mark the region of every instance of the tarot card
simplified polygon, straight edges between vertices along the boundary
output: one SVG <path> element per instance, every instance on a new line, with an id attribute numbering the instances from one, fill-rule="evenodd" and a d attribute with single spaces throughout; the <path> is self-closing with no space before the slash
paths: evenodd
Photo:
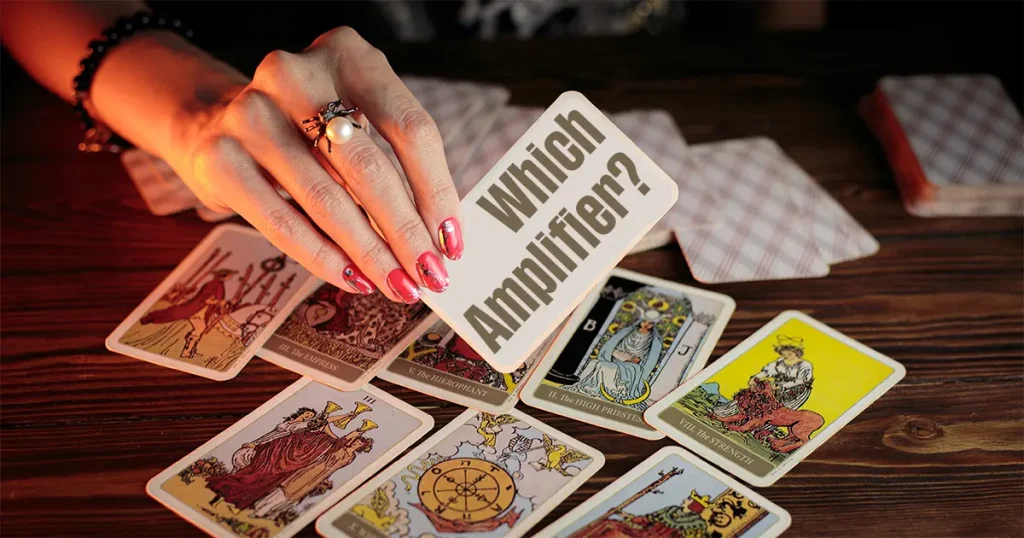
<path id="1" fill-rule="evenodd" d="M 123 166 L 138 190 L 140 195 L 150 212 L 159 216 L 165 216 L 195 207 L 201 203 L 170 166 L 162 159 L 136 148 L 123 151 L 121 159 Z"/>
<path id="2" fill-rule="evenodd" d="M 146 488 L 149 495 L 213 537 L 240 537 L 285 538 L 294 534 L 404 451 L 433 427 L 433 418 L 369 384 L 361 390 L 345 392 L 302 378 L 238 422 L 149 481 Z"/>
<path id="3" fill-rule="evenodd" d="M 514 106 L 506 106 L 499 111 L 492 123 L 491 129 L 477 144 L 477 148 L 458 174 L 453 177 L 459 196 L 464 198 L 540 117 L 545 111 L 541 108 Z"/>
<path id="4" fill-rule="evenodd" d="M 495 370 L 463 339 L 441 320 L 433 315 L 434 322 L 385 369 L 377 375 L 382 379 L 474 409 L 494 414 L 502 414 L 515 406 L 522 383 L 529 375 L 552 341 L 557 330 L 513 373 L 502 373 Z"/>
<path id="5" fill-rule="evenodd" d="M 318 519 L 317 530 L 324 537 L 407 538 L 430 536 L 437 538 L 514 538 L 522 535 L 603 466 L 605 457 L 599 452 L 517 410 L 498 415 L 468 410 Z"/>
<path id="6" fill-rule="evenodd" d="M 215 380 L 224 380 L 234 377 L 287 315 L 288 310 L 282 308 L 311 276 L 304 268 L 278 250 L 254 229 L 234 224 L 222 224 L 214 229 L 181 263 L 105 340 L 109 350 L 157 364 Z"/>
<path id="7" fill-rule="evenodd" d="M 509 98 L 509 92 L 506 88 L 498 86 L 484 86 L 484 101 L 478 112 L 470 116 L 460 129 L 444 142 L 446 156 L 451 176 L 456 179 L 470 162 L 470 158 L 475 155 L 477 149 L 492 127 Z M 467 189 L 459 192 L 460 197 L 466 193 Z"/>
<path id="8" fill-rule="evenodd" d="M 733 478 L 721 472 L 679 447 L 671 446 L 660 450 L 591 498 L 536 534 L 536 538 L 586 538 L 619 536 L 628 537 L 651 536 L 670 538 L 770 538 L 778 536 L 791 525 L 789 513 Z"/>
<path id="9" fill-rule="evenodd" d="M 780 175 L 779 155 L 765 139 L 745 139 L 695 146 L 691 150 L 692 164 L 708 185 L 716 187 L 715 194 L 721 205 L 720 222 L 714 228 L 702 230 L 677 230 L 676 234 L 695 279 L 704 283 L 717 283 L 821 277 L 828 274 L 829 266 L 819 252 L 809 213 L 809 207 L 799 205 L 790 198 L 790 186 Z"/>
<path id="10" fill-rule="evenodd" d="M 645 424 L 643 412 L 704 366 L 735 308 L 735 301 L 727 296 L 616 268 L 609 275 L 574 312 L 523 389 L 522 399 L 528 405 L 606 428 L 651 440 L 661 439 L 665 435 Z"/>
<path id="11" fill-rule="evenodd" d="M 900 364 L 800 312 L 788 311 L 782 313 L 743 342 L 645 412 L 647 422 L 680 443 L 752 485 L 763 487 L 770 486 L 897 383 L 905 376 L 905 368 Z"/>
<path id="12" fill-rule="evenodd" d="M 341 390 L 359 389 L 408 346 L 430 323 L 430 310 L 422 302 L 408 305 L 392 301 L 379 292 L 368 295 L 349 293 L 314 277 L 297 294 L 293 301 L 285 307 L 289 314 L 264 344 L 259 356 L 277 365 Z"/>

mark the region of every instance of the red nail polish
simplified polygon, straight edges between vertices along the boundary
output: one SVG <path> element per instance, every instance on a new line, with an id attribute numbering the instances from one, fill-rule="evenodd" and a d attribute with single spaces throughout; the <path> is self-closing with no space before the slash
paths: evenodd
<path id="1" fill-rule="evenodd" d="M 401 269 L 395 269 L 389 273 L 386 279 L 389 286 L 394 293 L 403 301 L 408 304 L 412 304 L 416 302 L 420 299 L 420 294 L 418 288 L 412 279 Z"/>
<path id="2" fill-rule="evenodd" d="M 438 240 L 442 253 L 448 258 L 452 260 L 457 260 L 462 257 L 464 246 L 458 221 L 454 218 L 448 218 L 441 223 L 438 230 Z"/>
<path id="3" fill-rule="evenodd" d="M 368 295 L 374 292 L 375 288 L 374 286 L 357 267 L 353 265 L 348 265 L 342 272 L 345 282 L 351 286 L 361 294 Z"/>
<path id="4" fill-rule="evenodd" d="M 416 266 L 422 280 L 425 285 L 433 291 L 439 293 L 445 291 L 449 284 L 449 277 L 440 259 L 432 252 L 425 252 L 417 259 Z"/>

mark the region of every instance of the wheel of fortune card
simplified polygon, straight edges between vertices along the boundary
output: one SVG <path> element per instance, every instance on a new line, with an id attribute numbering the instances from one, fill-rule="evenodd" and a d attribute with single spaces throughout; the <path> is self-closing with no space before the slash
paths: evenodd
<path id="1" fill-rule="evenodd" d="M 444 520 L 476 523 L 488 520 L 502 514 L 512 503 L 516 494 L 515 480 L 503 468 L 484 460 L 472 458 L 456 458 L 437 463 L 425 472 L 419 483 L 419 498 L 424 507 Z"/>

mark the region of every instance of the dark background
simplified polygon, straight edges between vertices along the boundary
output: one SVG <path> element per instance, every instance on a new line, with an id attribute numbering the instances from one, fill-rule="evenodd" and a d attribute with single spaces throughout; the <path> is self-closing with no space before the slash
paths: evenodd
<path id="1" fill-rule="evenodd" d="M 711 67 L 702 69 L 701 59 L 692 57 L 701 53 L 703 44 L 749 57 L 749 73 L 789 75 L 801 62 L 787 62 L 785 67 L 761 60 L 758 49 L 765 34 L 824 33 L 870 35 L 876 31 L 895 47 L 919 47 L 921 35 L 931 35 L 940 40 L 955 42 L 966 57 L 957 60 L 970 71 L 998 75 L 1018 107 L 1022 107 L 1024 52 L 1024 2 L 1011 0 L 987 1 L 877 1 L 823 0 L 826 14 L 821 24 L 796 26 L 771 17 L 771 3 L 741 0 L 688 0 L 668 2 L 670 14 L 658 27 L 641 30 L 621 41 L 621 46 L 650 50 L 647 41 L 655 40 L 667 55 L 685 56 L 689 75 L 714 74 Z M 418 43 L 400 43 L 383 18 L 375 1 L 237 2 L 194 2 L 167 0 L 148 3 L 159 12 L 182 18 L 195 29 L 197 43 L 250 75 L 266 53 L 275 49 L 298 51 L 310 44 L 320 34 L 336 26 L 350 25 L 387 54 L 405 73 L 416 74 L 416 66 L 402 63 L 403 50 Z M 462 2 L 439 0 L 424 3 L 441 40 L 453 47 L 464 47 L 473 40 L 472 29 L 460 28 L 453 20 Z M 568 9 L 533 39 L 545 47 L 594 38 L 566 35 L 565 27 L 572 24 L 573 12 Z M 480 71 L 443 73 L 449 77 L 480 78 L 484 72 L 493 83 L 537 76 L 527 64 Z M 4 50 L 2 86 L 4 91 L 25 83 L 26 79 Z M 636 78 L 659 79 L 659 73 L 635 69 Z M 644 65 L 641 57 L 634 66 L 615 66 L 620 70 Z M 516 39 L 507 33 L 497 39 Z M 928 65 L 922 65 L 919 72 L 929 72 Z M 678 71 L 663 76 L 679 78 Z M 842 63 L 845 58 L 837 56 L 833 61 Z M 811 2 L 791 0 L 798 5 Z"/>

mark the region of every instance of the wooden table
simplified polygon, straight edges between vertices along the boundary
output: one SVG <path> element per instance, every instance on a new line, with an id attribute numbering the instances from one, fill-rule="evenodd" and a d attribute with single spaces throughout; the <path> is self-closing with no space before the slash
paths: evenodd
<path id="1" fill-rule="evenodd" d="M 968 56 L 945 36 L 877 36 L 829 34 L 740 40 L 696 37 L 662 44 L 647 39 L 477 44 L 471 47 L 444 43 L 386 50 L 399 71 L 501 82 L 512 90 L 512 103 L 546 106 L 564 89 L 580 89 L 598 105 L 614 111 L 638 106 L 670 109 L 690 143 L 758 135 L 772 137 L 878 238 L 882 250 L 871 258 L 835 266 L 828 278 L 710 286 L 735 298 L 739 306 L 715 351 L 715 359 L 781 311 L 798 308 L 906 365 L 907 378 L 764 494 L 793 513 L 790 536 L 1021 536 L 1024 531 L 1024 410 L 1022 222 L 1014 218 L 920 220 L 904 213 L 881 149 L 855 114 L 855 102 L 885 73 L 966 71 L 975 67 Z M 197 530 L 145 495 L 146 480 L 245 415 L 298 377 L 255 358 L 236 379 L 220 384 L 107 352 L 102 340 L 212 227 L 190 214 L 161 218 L 150 215 L 114 156 L 83 156 L 73 150 L 79 135 L 72 113 L 54 98 L 24 83 L 9 69 L 4 73 L 2 189 L 2 536 L 194 536 Z M 668 442 L 646 442 L 527 408 L 518 407 L 604 451 L 608 464 L 534 531 L 596 492 Z M 693 280 L 677 246 L 625 258 L 622 266 L 691 284 Z M 381 382 L 385 389 L 433 414 L 440 428 L 462 408 Z"/>

